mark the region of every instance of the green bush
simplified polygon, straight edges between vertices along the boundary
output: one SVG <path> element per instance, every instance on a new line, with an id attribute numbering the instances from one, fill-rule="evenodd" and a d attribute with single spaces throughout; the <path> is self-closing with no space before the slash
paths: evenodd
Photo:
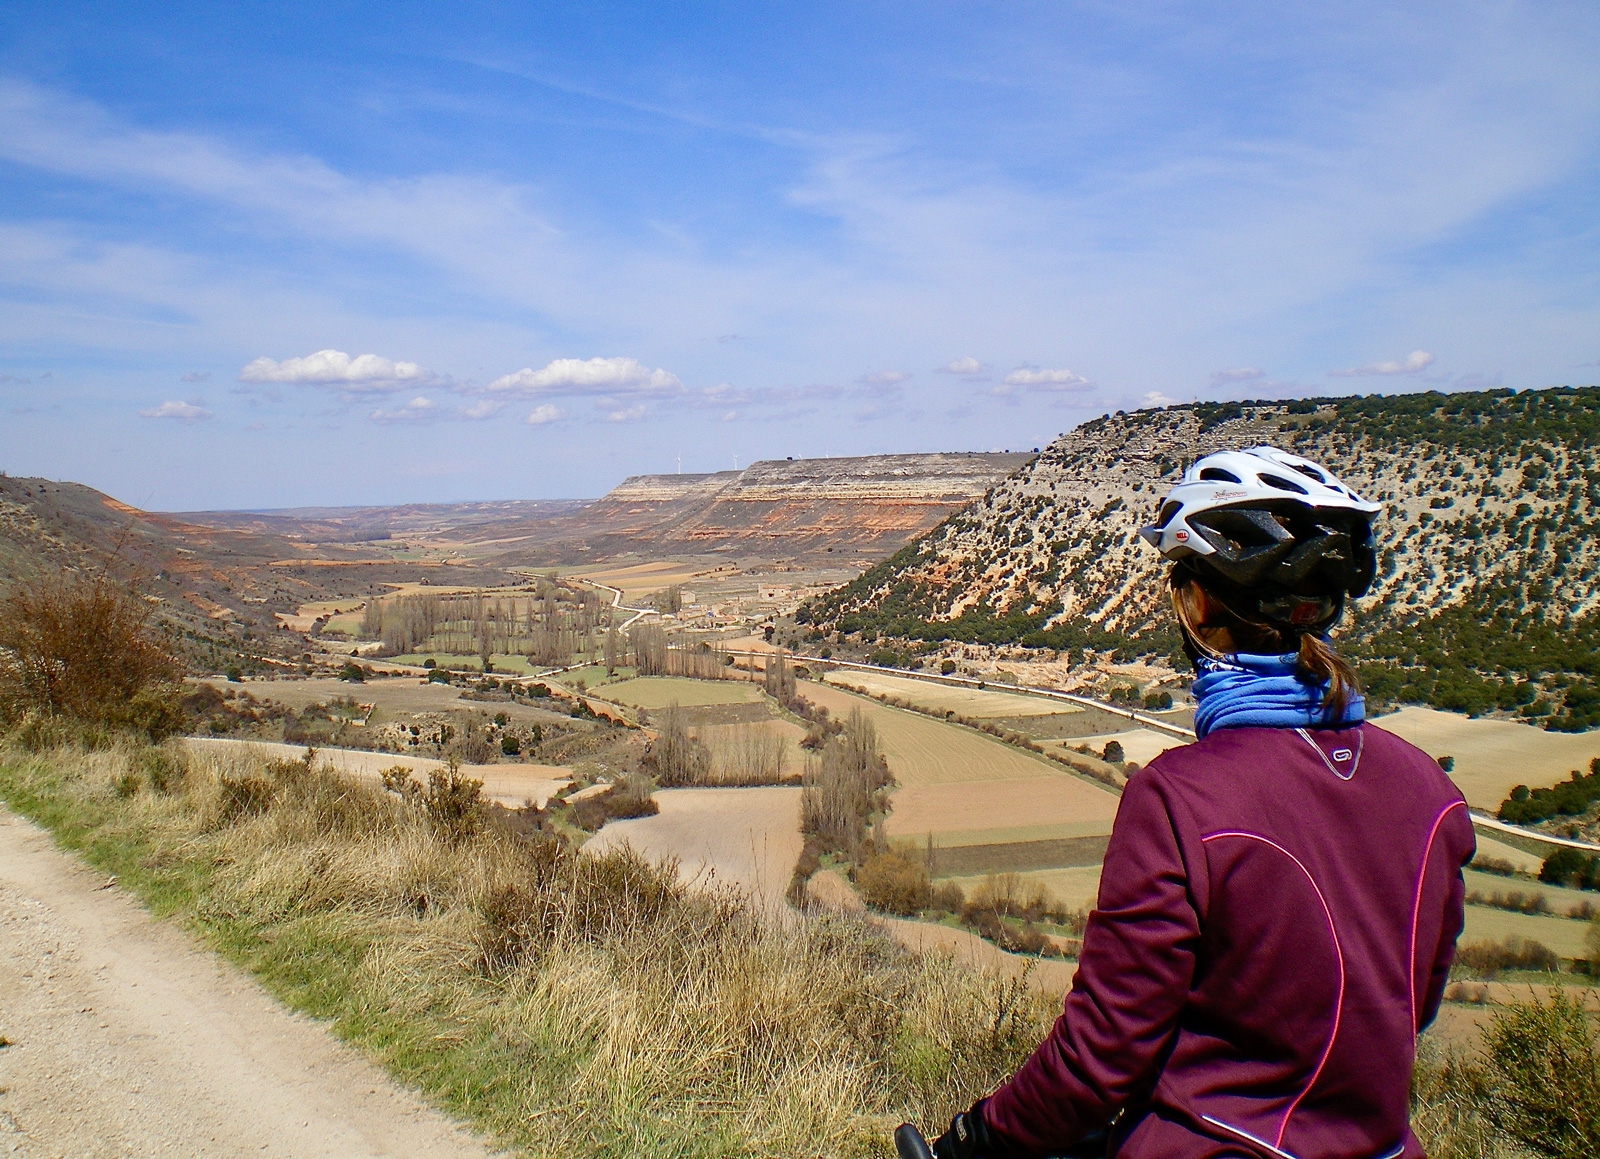
<path id="1" fill-rule="evenodd" d="M 1561 988 L 1553 988 L 1547 1000 L 1515 1004 L 1496 1012 L 1483 1040 L 1487 1066 L 1495 1081 L 1489 1103 L 1490 1119 L 1522 1144 L 1552 1159 L 1591 1159 L 1600 1153 L 1600 1050 L 1593 1018 L 1583 1009 L 1582 1000 L 1568 997 Z"/>
<path id="2" fill-rule="evenodd" d="M 1554 851 L 1544 860 L 1539 873 L 1540 880 L 1548 884 L 1585 889 L 1596 889 L 1597 870 L 1600 870 L 1600 860 L 1575 849 L 1562 847 Z"/>
<path id="3" fill-rule="evenodd" d="M 1499 808 L 1499 819 L 1516 824 L 1531 824 L 1547 820 L 1557 815 L 1572 816 L 1584 813 L 1600 798 L 1600 757 L 1591 762 L 1589 775 L 1574 769 L 1568 780 L 1547 788 L 1530 789 L 1526 786 L 1516 786 Z"/>

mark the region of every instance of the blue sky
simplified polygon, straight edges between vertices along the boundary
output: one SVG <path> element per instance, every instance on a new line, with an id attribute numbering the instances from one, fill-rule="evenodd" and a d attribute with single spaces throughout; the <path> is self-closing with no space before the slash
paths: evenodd
<path id="1" fill-rule="evenodd" d="M 721 469 L 762 457 L 1039 446 L 1087 416 L 1162 401 L 1600 381 L 1600 11 L 1593 3 L 1205 4 L 1129 3 L 890 4 L 10 5 L 0 9 L 0 469 L 89 482 L 129 502 L 165 509 L 589 496 L 636 472 Z"/>

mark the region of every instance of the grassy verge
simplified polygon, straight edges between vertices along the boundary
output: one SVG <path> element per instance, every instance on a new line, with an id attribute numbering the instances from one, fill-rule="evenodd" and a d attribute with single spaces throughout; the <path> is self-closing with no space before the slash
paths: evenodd
<path id="1" fill-rule="evenodd" d="M 139 896 L 155 913 L 180 921 L 289 1005 L 317 1017 L 447 1110 L 528 1156 L 886 1155 L 889 1130 L 902 1116 L 934 1124 L 983 1093 L 1020 1061 L 1048 1028 L 1052 1006 L 1017 984 L 971 973 L 945 960 L 910 956 L 857 923 L 843 919 L 766 921 L 734 898 L 685 892 L 671 867 L 649 866 L 624 853 L 581 857 L 556 838 L 514 836 L 475 812 L 429 810 L 304 763 L 186 756 L 179 750 L 103 742 L 100 748 L 0 749 L 0 797 Z"/>

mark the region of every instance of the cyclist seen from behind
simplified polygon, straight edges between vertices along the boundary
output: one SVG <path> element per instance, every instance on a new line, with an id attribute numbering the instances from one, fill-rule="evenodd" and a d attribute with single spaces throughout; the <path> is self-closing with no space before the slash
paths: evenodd
<path id="1" fill-rule="evenodd" d="M 1006 1084 L 956 1120 L 933 1147 L 939 1159 L 1010 1159 L 1063 1153 L 1109 1126 L 1106 1152 L 1120 1159 L 1412 1159 L 1424 1153 L 1407 1125 L 1415 1036 L 1436 1014 L 1463 919 L 1462 867 L 1473 856 L 1474 838 L 1464 800 L 1434 759 L 1365 719 L 1355 672 L 1330 646 L 1327 633 L 1375 577 L 1372 519 L 1379 509 L 1309 460 L 1266 446 L 1205 456 L 1188 469 L 1142 534 L 1170 563 L 1170 598 L 1195 672 L 1197 743 L 1167 751 L 1131 779 L 1122 797 L 1072 990 L 1050 1036 Z"/>

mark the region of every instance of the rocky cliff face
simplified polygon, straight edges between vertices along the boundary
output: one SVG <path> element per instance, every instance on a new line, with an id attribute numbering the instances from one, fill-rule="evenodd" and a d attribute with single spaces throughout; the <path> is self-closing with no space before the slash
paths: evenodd
<path id="1" fill-rule="evenodd" d="M 1027 467 L 912 545 L 814 605 L 808 614 L 821 626 L 905 636 L 1163 651 L 1173 646 L 1158 557 L 1136 535 L 1188 461 L 1212 450 L 1272 443 L 1326 464 L 1361 494 L 1386 504 L 1377 529 L 1383 549 L 1378 580 L 1346 632 L 1356 649 L 1401 671 L 1396 695 L 1446 702 L 1461 687 L 1460 708 L 1542 697 L 1600 723 L 1600 695 L 1542 683 L 1551 673 L 1600 674 L 1591 646 L 1600 644 L 1600 546 L 1594 512 L 1600 489 L 1595 442 L 1600 433 L 1600 388 L 1321 400 L 1279 404 L 1206 404 L 1107 416 L 1064 434 Z"/>
<path id="2" fill-rule="evenodd" d="M 620 536 L 657 549 L 732 550 L 804 554 L 830 550 L 881 556 L 937 524 L 944 516 L 972 501 L 1033 458 L 1030 454 L 933 453 L 755 462 L 742 471 L 700 475 L 655 475 L 630 477 L 594 505 L 585 516 L 613 547 Z"/>

